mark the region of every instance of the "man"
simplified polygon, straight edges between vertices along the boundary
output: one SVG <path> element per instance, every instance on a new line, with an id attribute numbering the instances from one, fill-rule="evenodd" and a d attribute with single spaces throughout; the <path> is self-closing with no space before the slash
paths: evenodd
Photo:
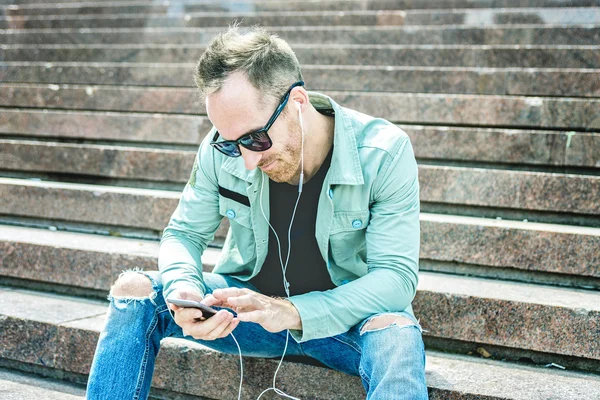
<path id="1" fill-rule="evenodd" d="M 121 275 L 111 290 L 109 314 L 99 341 L 88 384 L 88 399 L 147 398 L 157 353 L 163 337 L 184 337 L 222 352 L 237 354 L 238 349 L 230 333 L 234 334 L 244 356 L 281 357 L 290 334 L 286 355 L 307 355 L 332 368 L 361 377 L 368 399 L 426 399 L 425 356 L 420 328 L 411 307 L 418 281 L 419 227 L 419 192 L 416 161 L 407 135 L 392 123 L 339 106 L 330 97 L 305 90 L 298 60 L 286 42 L 257 28 L 243 36 L 235 26 L 213 40 L 199 61 L 195 77 L 213 127 L 200 146 L 189 181 L 162 237 L 159 255 L 159 272 L 129 271 Z M 202 273 L 201 256 L 225 216 L 231 224 L 219 260 L 212 273 Z M 198 308 L 179 308 L 164 299 L 192 299 L 221 310 L 207 320 Z"/>

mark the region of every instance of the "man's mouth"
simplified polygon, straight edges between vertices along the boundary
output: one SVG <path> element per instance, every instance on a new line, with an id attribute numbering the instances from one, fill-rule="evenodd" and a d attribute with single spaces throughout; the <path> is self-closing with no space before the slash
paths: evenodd
<path id="1" fill-rule="evenodd" d="M 261 170 L 266 171 L 272 169 L 276 163 L 276 160 L 274 160 L 269 163 L 265 165 L 260 167 Z"/>

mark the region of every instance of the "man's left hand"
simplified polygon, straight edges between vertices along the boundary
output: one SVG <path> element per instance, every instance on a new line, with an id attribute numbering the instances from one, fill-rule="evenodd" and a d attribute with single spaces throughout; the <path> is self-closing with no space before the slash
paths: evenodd
<path id="1" fill-rule="evenodd" d="M 248 289 L 236 288 L 227 288 L 225 289 L 215 289 L 213 293 L 206 296 L 204 303 L 210 306 L 218 306 L 230 308 L 236 312 L 240 321 L 258 323 L 266 330 L 273 333 L 282 331 L 286 329 L 299 330 L 303 329 L 299 313 L 293 304 L 286 299 L 273 298 Z"/>

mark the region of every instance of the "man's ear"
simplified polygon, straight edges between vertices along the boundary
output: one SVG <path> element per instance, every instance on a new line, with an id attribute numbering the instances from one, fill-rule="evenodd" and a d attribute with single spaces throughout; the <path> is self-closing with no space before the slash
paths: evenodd
<path id="1" fill-rule="evenodd" d="M 293 89 L 292 90 L 290 94 L 290 101 L 294 103 L 294 105 L 297 110 L 297 106 L 298 102 L 300 106 L 302 109 L 309 101 L 308 93 L 306 91 L 303 87 L 297 87 Z"/>

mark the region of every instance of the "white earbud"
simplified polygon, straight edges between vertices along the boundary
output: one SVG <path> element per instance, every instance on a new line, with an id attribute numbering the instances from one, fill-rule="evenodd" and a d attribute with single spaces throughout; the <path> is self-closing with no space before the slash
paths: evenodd
<path id="1" fill-rule="evenodd" d="M 300 102 L 296 101 L 295 102 L 296 106 L 300 112 L 301 109 L 301 105 Z"/>

